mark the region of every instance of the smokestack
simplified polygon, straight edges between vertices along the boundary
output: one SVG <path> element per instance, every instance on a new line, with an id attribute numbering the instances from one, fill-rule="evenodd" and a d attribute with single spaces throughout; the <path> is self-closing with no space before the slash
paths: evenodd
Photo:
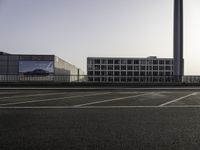
<path id="1" fill-rule="evenodd" d="M 183 0 L 174 0 L 174 75 L 180 77 L 184 75 L 184 67 L 183 50 Z"/>

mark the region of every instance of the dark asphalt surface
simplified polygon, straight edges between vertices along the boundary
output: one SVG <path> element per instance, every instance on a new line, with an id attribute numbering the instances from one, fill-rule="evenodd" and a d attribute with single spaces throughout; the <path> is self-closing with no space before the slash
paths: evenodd
<path id="1" fill-rule="evenodd" d="M 79 91 L 73 92 L 67 92 L 63 94 L 56 94 L 64 92 L 59 90 L 39 91 L 24 91 L 16 90 L 9 94 L 4 91 L 0 91 L 0 146 L 0 150 L 83 150 L 200 150 L 200 106 L 200 96 L 198 91 L 158 91 L 137 97 L 96 104 L 90 106 L 157 106 L 164 103 L 184 96 L 195 92 L 196 94 L 168 105 L 170 106 L 191 106 L 196 105 L 197 107 L 157 107 L 149 108 L 145 107 L 137 108 L 74 108 L 63 109 L 59 108 L 49 109 L 42 109 L 37 106 L 71 106 L 79 104 L 113 99 L 146 93 L 149 91 L 136 91 L 122 92 L 116 91 L 103 95 L 104 94 L 111 91 L 92 91 L 83 92 Z M 7 103 L 43 100 L 52 98 L 56 100 L 51 101 L 37 102 L 12 105 L 5 106 L 1 105 Z M 89 95 L 92 94 L 101 94 L 101 95 L 72 98 L 68 98 L 59 100 L 59 98 L 72 96 Z M 54 93 L 55 91 L 55 95 L 51 95 L 27 96 L 29 95 L 45 93 Z M 2 108 L 15 106 L 19 108 Z M 28 106 L 33 108 L 22 108 Z M 3 98 L 9 96 L 13 98 Z"/>

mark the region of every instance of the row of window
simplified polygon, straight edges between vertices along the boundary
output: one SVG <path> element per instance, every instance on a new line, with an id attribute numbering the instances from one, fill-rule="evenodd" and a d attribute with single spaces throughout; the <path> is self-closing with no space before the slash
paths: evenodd
<path id="1" fill-rule="evenodd" d="M 111 65 L 107 66 L 108 65 L 100 65 L 102 66 L 98 65 L 92 66 L 92 65 L 90 66 L 89 64 L 88 69 L 89 70 L 153 70 L 151 69 L 156 70 L 173 70 L 173 66 L 128 66 L 124 65 L 120 66 L 119 65 L 115 66 Z"/>
<path id="2" fill-rule="evenodd" d="M 103 71 L 98 71 L 92 72 L 94 71 L 88 71 L 88 76 L 169 76 L 173 75 L 173 72 L 123 72 L 115 71 L 117 72 L 107 71 L 109 72 Z"/>
<path id="3" fill-rule="evenodd" d="M 120 60 L 116 59 L 117 60 L 109 59 L 88 59 L 88 64 L 173 64 L 173 60 L 147 60 L 149 59 L 145 60 L 136 60 L 138 59 L 132 60 L 122 60 L 118 59 Z"/>

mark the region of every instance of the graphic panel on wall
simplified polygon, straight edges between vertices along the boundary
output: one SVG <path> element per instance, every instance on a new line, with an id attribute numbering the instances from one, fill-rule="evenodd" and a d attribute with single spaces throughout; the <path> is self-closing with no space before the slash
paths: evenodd
<path id="1" fill-rule="evenodd" d="M 20 61 L 19 64 L 19 73 L 25 75 L 36 75 L 45 76 L 52 75 L 54 72 L 53 61 Z"/>

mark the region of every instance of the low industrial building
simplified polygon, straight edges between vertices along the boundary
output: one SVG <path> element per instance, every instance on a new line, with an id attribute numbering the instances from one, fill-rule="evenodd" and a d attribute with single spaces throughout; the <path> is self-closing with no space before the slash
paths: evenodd
<path id="1" fill-rule="evenodd" d="M 71 64 L 54 55 L 32 55 L 14 54 L 10 54 L 2 52 L 0 52 L 0 81 L 7 81 L 5 82 L 14 81 L 57 81 L 74 82 L 78 81 L 83 80 L 84 76 L 84 72 L 82 70 Z"/>
<path id="2" fill-rule="evenodd" d="M 87 67 L 88 81 L 91 82 L 130 82 L 137 83 L 160 82 L 172 82 L 174 81 L 173 72 L 173 59 L 171 58 L 158 58 L 154 56 L 150 56 L 152 57 L 142 58 L 117 58 L 95 57 L 91 57 L 87 58 Z"/>

